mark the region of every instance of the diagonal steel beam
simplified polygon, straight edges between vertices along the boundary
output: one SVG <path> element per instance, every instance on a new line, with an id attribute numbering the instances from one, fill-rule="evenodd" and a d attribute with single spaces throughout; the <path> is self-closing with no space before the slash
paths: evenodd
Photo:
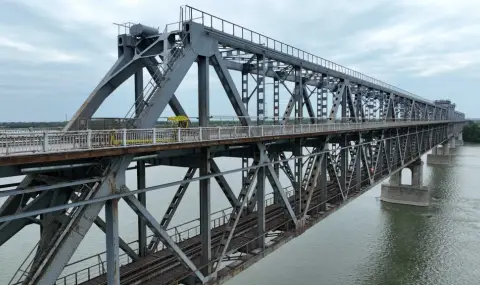
<path id="1" fill-rule="evenodd" d="M 316 185 L 318 179 L 318 175 L 319 175 L 321 171 L 320 164 L 321 166 L 323 160 L 325 159 L 326 153 L 318 153 L 314 158 L 314 162 L 309 177 L 307 184 L 306 186 L 305 184 L 305 194 L 307 195 L 307 199 L 305 200 L 303 212 L 304 212 L 303 218 L 305 218 L 306 213 L 309 209 L 309 205 L 311 200 L 312 194 Z M 326 171 L 326 169 L 322 170 L 324 171 Z"/>
<path id="2" fill-rule="evenodd" d="M 73 116 L 64 128 L 64 131 L 74 130 L 78 128 L 82 119 L 87 119 L 91 118 L 105 100 L 110 94 L 130 77 L 139 69 L 145 67 L 145 62 L 139 57 L 134 57 L 134 50 L 132 46 L 124 45 L 118 48 L 124 49 L 122 53 L 105 76 L 96 87 L 87 99 Z M 123 42 L 125 43 L 129 41 L 124 37 Z M 127 37 L 129 36 L 125 35 L 123 36 Z"/>
<path id="3" fill-rule="evenodd" d="M 315 115 L 311 102 L 309 98 L 308 90 L 306 86 L 307 85 L 304 85 L 302 94 L 304 99 L 303 102 L 305 105 L 307 109 L 308 115 L 309 113 L 310 120 L 312 124 L 315 124 Z"/>
<path id="4" fill-rule="evenodd" d="M 161 84 L 161 82 L 160 77 L 156 75 L 161 73 L 161 72 L 158 67 L 158 62 L 153 58 L 148 58 L 143 60 L 148 60 L 152 61 L 152 65 L 146 65 L 147 70 L 151 76 L 155 81 L 157 85 Z M 172 110 L 176 116 L 187 116 L 186 112 L 185 111 L 175 95 L 174 93 L 169 101 L 169 105 Z"/>
<path id="5" fill-rule="evenodd" d="M 139 257 L 135 252 L 123 239 L 119 237 L 119 247 L 131 258 L 135 261 L 139 259 Z M 107 225 L 105 221 L 99 216 L 97 216 L 94 221 L 94 224 L 101 230 L 106 234 L 107 232 Z M 77 202 L 82 197 L 75 193 L 71 196 L 72 203 L 73 202 Z"/>
<path id="6" fill-rule="evenodd" d="M 327 169 L 329 172 L 329 174 L 331 181 L 336 179 L 343 201 L 346 197 L 342 188 L 342 185 L 339 177 L 337 174 L 337 172 L 335 162 L 332 158 L 332 156 L 329 152 L 327 155 L 328 162 Z"/>
<path id="7" fill-rule="evenodd" d="M 42 253 L 40 264 L 31 269 L 26 284 L 53 284 L 67 263 L 93 223 L 92 217 L 96 217 L 105 203 L 99 203 L 90 205 L 81 205 L 63 231 L 59 232 L 51 248 Z M 141 128 L 150 128 L 154 125 L 196 57 L 191 48 L 185 48 L 185 51 L 175 58 L 175 62 L 170 62 L 170 67 L 176 66 L 165 75 L 165 79 L 144 107 L 135 122 L 135 126 Z M 96 89 L 78 111 L 72 120 L 68 124 L 65 130 L 70 130 L 78 118 L 85 115 L 88 120 L 107 96 L 119 85 L 143 66 L 144 62 L 136 56 L 133 63 L 115 73 L 123 72 L 122 76 L 116 77 L 116 81 L 111 81 L 112 76 L 110 74 L 98 85 L 105 90 L 100 93 Z M 119 177 L 124 178 L 124 173 L 132 159 L 133 155 L 128 155 L 121 158 L 114 159 L 106 168 L 103 181 L 95 184 L 94 188 L 89 191 L 86 199 L 105 196 L 112 191 L 112 185 L 116 185 Z"/>
<path id="8" fill-rule="evenodd" d="M 228 247 L 229 243 L 228 237 L 230 237 L 230 233 L 234 231 L 234 225 L 236 221 L 237 216 L 243 209 L 242 205 L 247 203 L 250 192 L 253 187 L 255 179 L 257 175 L 257 168 L 253 169 L 249 169 L 247 173 L 247 177 L 246 178 L 242 185 L 242 187 L 238 196 L 239 205 L 233 208 L 228 221 L 226 224 L 226 229 L 222 235 L 222 237 L 220 241 L 220 245 L 217 249 L 217 255 L 220 255 L 220 252 L 224 252 L 226 247 Z M 254 160 L 252 166 L 256 166 L 259 162 L 258 160 Z"/>
<path id="9" fill-rule="evenodd" d="M 160 225 L 144 206 L 139 202 L 137 198 L 132 195 L 123 197 L 125 201 L 130 207 L 134 211 L 139 215 L 145 218 L 147 225 L 154 234 L 160 238 L 165 245 L 169 247 L 172 252 L 179 260 L 182 264 L 194 272 L 197 277 L 204 284 L 205 278 L 203 275 L 186 255 L 169 236 L 165 229 L 163 229 Z M 125 193 L 130 191 L 125 187 L 122 187 L 120 190 L 121 193 Z"/>
<path id="10" fill-rule="evenodd" d="M 361 156 L 361 158 L 365 167 L 367 167 L 367 172 L 369 179 L 370 183 L 373 184 L 373 180 L 372 173 L 371 168 L 372 170 L 372 165 L 370 164 L 368 160 L 367 155 L 365 148 L 367 146 L 360 146 Z"/>
<path id="11" fill-rule="evenodd" d="M 119 247 L 131 258 L 135 261 L 139 259 L 139 257 L 135 252 L 123 239 L 119 237 Z M 99 228 L 105 233 L 107 232 L 107 225 L 103 219 L 98 216 L 97 216 L 94 221 L 95 225 Z"/>
<path id="12" fill-rule="evenodd" d="M 299 224 L 296 216 L 293 210 L 286 194 L 278 178 L 275 174 L 275 172 L 273 166 L 269 160 L 265 162 L 268 163 L 267 167 L 268 171 L 266 171 L 267 178 L 268 178 L 271 185 L 274 191 L 279 194 L 280 198 L 283 203 L 286 210 L 292 220 L 297 227 L 298 227 Z M 267 159 L 269 158 L 264 158 Z"/>
<path id="13" fill-rule="evenodd" d="M 25 218 L 21 218 L 23 219 L 19 219 L 2 223 L 0 223 L 0 246 L 1 246 L 26 226 L 32 223 L 31 219 Z M 31 211 L 46 208 L 49 204 L 51 200 L 52 196 L 52 192 L 43 192 L 34 199 L 29 203 L 23 207 L 16 209 L 16 213 L 26 211 Z"/>
<path id="14" fill-rule="evenodd" d="M 230 100 L 235 111 L 243 126 L 251 126 L 252 123 L 232 78 L 224 63 L 223 59 L 217 50 L 210 59 L 213 66 L 226 93 Z M 296 225 L 298 225 L 296 217 L 293 212 L 290 204 L 280 183 L 269 158 L 265 155 L 265 163 L 269 164 L 267 172 L 267 177 L 272 180 L 272 186 L 279 193 L 286 208 Z M 265 145 L 261 143 L 256 143 L 260 153 L 267 153 Z"/>
<path id="15" fill-rule="evenodd" d="M 197 57 L 193 49 L 189 48 L 185 48 L 179 52 L 183 53 L 170 64 L 172 68 L 162 76 L 163 78 L 159 85 L 159 86 L 149 98 L 147 104 L 139 115 L 137 120 L 135 120 L 135 127 L 148 128 L 153 127 L 160 114 L 162 113 L 166 106 L 171 100 L 174 93 Z"/>
<path id="16" fill-rule="evenodd" d="M 223 175 L 219 175 L 214 177 L 220 187 L 224 193 L 229 202 L 233 208 L 241 206 L 240 205 L 240 203 L 235 195 L 232 190 L 230 186 Z M 219 174 L 222 172 L 221 171 L 218 166 L 214 160 L 215 159 L 210 159 L 210 170 L 212 174 Z"/>
<path id="17" fill-rule="evenodd" d="M 328 148 L 328 143 L 329 137 L 327 137 L 327 138 L 324 145 L 322 149 L 322 153 L 319 154 L 314 157 L 315 159 L 313 166 L 311 169 L 309 178 L 306 186 L 305 193 L 307 196 L 307 198 L 303 204 L 304 204 L 302 216 L 302 220 L 305 220 L 307 214 L 310 206 L 312 195 L 316 186 L 317 186 L 318 177 L 321 171 L 326 171 L 326 169 L 323 169 L 319 166 L 321 166 L 324 159 L 325 159 L 326 153 L 324 153 L 325 149 Z"/>
<path id="18" fill-rule="evenodd" d="M 280 152 L 279 153 L 279 157 L 282 162 L 281 162 L 280 166 L 283 171 L 287 177 L 290 181 L 292 186 L 295 187 L 296 183 L 293 173 L 285 155 L 283 151 L 282 151 Z"/>
<path id="19" fill-rule="evenodd" d="M 220 81 L 226 93 L 229 98 L 233 108 L 240 121 L 242 125 L 251 127 L 252 123 L 245 106 L 232 78 L 227 68 L 226 67 L 223 59 L 217 50 L 214 55 L 210 57 L 210 61 L 213 66 Z"/>
<path id="20" fill-rule="evenodd" d="M 160 226 L 165 229 L 167 229 L 180 203 L 190 184 L 188 181 L 190 179 L 195 175 L 197 168 L 190 167 L 187 171 L 183 179 L 183 180 L 187 180 L 187 182 L 183 183 L 179 185 L 177 190 L 172 199 L 170 204 L 165 213 L 161 221 Z M 151 253 L 155 252 L 160 242 L 160 238 L 157 236 L 153 236 L 147 248 L 147 250 Z"/>
<path id="21" fill-rule="evenodd" d="M 31 269 L 25 284 L 31 285 L 38 284 L 52 284 L 54 283 L 88 231 L 93 223 L 92 217 L 97 217 L 103 207 L 104 203 L 97 203 L 95 204 L 80 206 L 73 211 L 69 221 L 57 235 L 49 248 L 42 252 L 38 259 L 42 261 Z M 124 179 L 124 172 L 121 171 L 126 169 L 133 157 L 128 156 L 114 159 L 110 165 L 104 171 L 104 179 L 100 182 L 95 184 L 93 188 L 82 197 L 85 200 L 91 198 L 102 197 L 111 193 L 113 187 L 118 184 L 119 180 Z"/>
<path id="22" fill-rule="evenodd" d="M 337 87 L 338 88 L 335 93 L 333 99 L 333 104 L 334 104 L 330 111 L 329 120 L 331 121 L 336 119 L 338 110 L 344 96 L 343 97 L 345 90 L 346 86 L 345 82 L 341 82 Z"/>
<path id="23" fill-rule="evenodd" d="M 246 212 L 249 213 L 253 212 L 254 209 L 257 204 L 258 200 L 256 196 L 256 194 L 258 189 L 258 185 L 256 185 L 254 190 L 252 194 L 249 199 Z M 275 157 L 276 153 L 270 153 L 269 155 L 270 159 L 273 159 Z M 259 153 L 258 157 L 261 157 L 262 161 L 263 159 L 263 155 Z M 257 180 L 257 184 L 259 184 L 258 178 Z M 260 173 L 258 174 L 264 174 L 262 173 L 258 172 Z M 262 183 L 264 184 L 264 180 Z M 264 185 L 263 186 L 264 188 Z"/>
<path id="24" fill-rule="evenodd" d="M 226 239 L 222 238 L 221 246 L 222 250 L 219 256 L 219 258 L 214 271 L 213 276 L 216 276 L 217 272 L 221 269 L 221 265 L 224 258 L 227 252 L 230 242 L 233 237 L 235 229 L 242 214 L 243 210 L 247 204 L 248 198 L 254 188 L 253 185 L 254 185 L 253 181 L 258 173 L 258 169 L 254 169 L 251 181 L 246 188 L 244 199 L 242 199 L 241 204 L 238 210 L 232 211 L 230 221 L 227 225 L 228 231 L 228 236 Z"/>

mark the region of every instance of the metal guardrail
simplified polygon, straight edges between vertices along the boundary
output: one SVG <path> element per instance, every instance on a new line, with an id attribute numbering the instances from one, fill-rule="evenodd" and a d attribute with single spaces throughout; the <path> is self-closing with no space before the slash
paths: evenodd
<path id="1" fill-rule="evenodd" d="M 269 136 L 278 136 L 348 130 L 354 131 L 374 127 L 389 127 L 437 123 L 450 121 L 416 121 L 406 120 L 386 121 L 377 119 L 364 122 L 336 122 L 324 124 L 265 125 L 247 126 L 209 127 L 183 128 L 124 129 L 116 130 L 90 130 L 82 131 L 62 132 L 20 133 L 0 134 L 0 156 L 6 156 L 24 153 L 50 153 L 85 150 L 96 149 L 117 148 L 166 144 L 178 144 L 208 141 L 229 140 Z"/>

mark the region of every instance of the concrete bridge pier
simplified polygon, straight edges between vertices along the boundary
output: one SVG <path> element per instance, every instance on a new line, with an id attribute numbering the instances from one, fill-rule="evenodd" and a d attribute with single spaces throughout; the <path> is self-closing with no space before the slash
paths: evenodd
<path id="1" fill-rule="evenodd" d="M 401 170 L 392 175 L 389 182 L 381 185 L 381 201 L 391 203 L 419 206 L 428 206 L 430 198 L 430 193 L 429 188 L 423 185 L 423 160 L 418 159 L 406 167 L 410 169 L 412 174 L 412 185 L 407 185 L 401 184 L 401 179 L 402 177 Z"/>
<path id="2" fill-rule="evenodd" d="M 455 138 L 452 137 L 448 142 L 443 143 L 441 147 L 438 146 L 433 148 L 432 153 L 427 155 L 427 164 L 434 165 L 450 165 L 452 162 L 451 146 L 455 147 Z"/>
<path id="3" fill-rule="evenodd" d="M 457 146 L 461 146 L 464 145 L 463 138 L 463 134 L 461 131 L 455 139 L 455 143 Z"/>

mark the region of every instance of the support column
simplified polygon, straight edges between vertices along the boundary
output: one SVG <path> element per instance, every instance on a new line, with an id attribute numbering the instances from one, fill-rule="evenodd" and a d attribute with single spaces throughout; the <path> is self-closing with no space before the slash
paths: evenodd
<path id="1" fill-rule="evenodd" d="M 200 211 L 200 231 L 202 248 L 201 255 L 201 266 L 203 275 L 208 276 L 211 271 L 211 225 L 210 216 L 211 212 L 210 197 L 210 179 L 204 179 L 199 181 Z M 199 127 L 207 127 L 209 118 L 209 67 L 208 58 L 199 55 L 198 60 L 198 101 Z M 201 177 L 209 174 L 210 164 L 210 151 L 207 147 L 201 149 L 201 156 L 199 170 L 199 176 Z"/>
<path id="2" fill-rule="evenodd" d="M 464 145 L 463 138 L 463 134 L 461 131 L 456 138 L 456 145 L 460 146 Z"/>
<path id="3" fill-rule="evenodd" d="M 257 111 L 257 125 L 263 125 L 264 120 L 265 106 L 265 92 L 264 94 L 265 86 L 265 61 L 263 55 L 257 55 Z"/>
<path id="4" fill-rule="evenodd" d="M 279 125 L 280 123 L 280 114 L 279 99 L 280 82 L 278 77 L 274 77 L 273 80 L 273 124 L 275 125 Z M 275 155 L 273 159 L 274 165 L 274 171 L 277 177 L 281 177 L 279 176 L 280 170 L 280 163 L 277 162 L 280 160 L 279 155 Z M 281 198 L 278 192 L 274 191 L 274 203 L 281 203 Z"/>
<path id="5" fill-rule="evenodd" d="M 349 156 L 347 137 L 345 134 L 341 134 L 340 145 L 341 148 L 340 153 L 340 174 L 339 179 L 341 190 L 343 193 L 345 199 L 346 199 L 348 195 L 347 182 L 348 166 Z M 341 199 L 341 197 L 338 198 Z"/>
<path id="6" fill-rule="evenodd" d="M 146 256 L 147 250 L 147 227 L 146 222 L 144 218 L 138 215 L 138 227 L 139 249 L 139 256 L 141 257 Z M 142 189 L 146 188 L 146 180 L 145 165 L 145 161 L 137 161 L 137 189 Z M 146 193 L 139 193 L 137 196 L 140 203 L 146 208 Z"/>
<path id="7" fill-rule="evenodd" d="M 292 153 L 295 158 L 294 163 L 294 172 L 296 185 L 295 185 L 295 199 L 296 201 L 294 210 L 296 215 L 298 215 L 301 213 L 302 203 L 302 195 L 303 167 L 303 158 L 301 158 L 303 154 L 303 150 L 302 143 L 301 139 L 296 139 L 293 148 Z M 302 124 L 303 118 L 303 85 L 302 78 L 301 67 L 295 67 L 295 93 L 294 95 L 296 99 L 295 104 L 295 124 Z"/>
<path id="8" fill-rule="evenodd" d="M 427 164 L 432 165 L 450 165 L 452 162 L 452 156 L 450 153 L 449 142 L 444 142 L 441 147 L 434 147 L 432 154 L 428 154 L 427 157 Z"/>
<path id="9" fill-rule="evenodd" d="M 120 285 L 119 256 L 119 239 L 118 216 L 118 199 L 114 199 L 112 200 L 108 200 L 105 205 L 106 228 L 107 266 L 107 285 Z"/>
<path id="10" fill-rule="evenodd" d="M 327 193 L 327 165 L 328 161 L 327 158 L 327 154 L 325 153 L 323 159 L 320 164 L 320 172 L 318 178 L 317 184 L 319 187 L 318 191 L 320 192 L 320 199 L 319 203 L 320 205 L 318 208 L 319 211 L 326 211 L 326 202 L 328 198 Z"/>
<path id="11" fill-rule="evenodd" d="M 423 161 L 419 160 L 416 161 L 410 165 L 410 169 L 412 173 L 412 186 L 416 186 L 421 187 L 423 184 Z"/>
<path id="12" fill-rule="evenodd" d="M 139 69 L 134 75 L 135 104 L 136 117 L 138 116 L 142 110 L 143 106 L 143 69 Z M 139 251 L 139 256 L 141 257 L 146 256 L 147 250 L 147 229 L 146 222 L 144 218 L 138 215 L 138 229 Z M 144 189 L 146 186 L 145 161 L 137 161 L 137 189 Z M 140 193 L 136 196 L 141 204 L 146 207 L 146 193 Z"/>
<path id="13" fill-rule="evenodd" d="M 264 237 L 265 231 L 265 167 L 259 167 L 257 175 L 257 188 L 256 192 L 257 204 L 257 247 L 264 250 L 265 244 L 265 235 Z M 263 160 L 260 161 L 263 163 Z"/>
<path id="14" fill-rule="evenodd" d="M 356 149 L 355 172 L 354 170 L 355 175 L 356 173 L 355 186 L 355 191 L 360 193 L 362 181 L 361 154 L 361 146 L 358 146 Z M 358 144 L 360 144 L 360 140 L 361 142 L 360 138 Z"/>
<path id="15" fill-rule="evenodd" d="M 348 145 L 347 137 L 346 133 L 341 135 L 340 144 L 340 175 L 339 179 L 340 181 L 340 189 L 343 193 L 343 199 L 346 199 L 348 194 L 347 183 L 347 173 L 349 157 L 349 152 L 347 147 Z M 349 83 L 347 80 L 345 83 L 345 87 L 344 91 L 342 95 L 341 108 L 342 122 L 347 120 L 348 101 L 347 96 L 350 96 L 349 91 Z"/>
<path id="16" fill-rule="evenodd" d="M 249 75 L 247 64 L 243 66 L 242 75 L 242 101 L 247 112 L 248 114 L 249 98 L 249 93 L 248 89 L 249 85 L 248 81 Z M 249 165 L 249 160 L 247 156 L 243 156 L 242 159 L 242 168 L 244 169 L 248 167 Z M 247 178 L 248 170 L 242 170 L 242 185 L 245 185 Z"/>
<path id="17" fill-rule="evenodd" d="M 456 141 L 455 137 L 451 137 L 449 140 L 448 145 L 449 143 L 449 148 L 450 152 L 454 151 L 456 147 Z"/>
<path id="18" fill-rule="evenodd" d="M 393 174 L 390 178 L 389 183 L 382 184 L 381 189 L 381 201 L 398 204 L 402 204 L 416 206 L 428 206 L 430 198 L 430 191 L 429 187 L 423 186 L 423 163 L 420 158 L 408 165 L 407 167 L 412 171 L 412 185 L 405 185 L 401 184 L 401 170 Z"/>

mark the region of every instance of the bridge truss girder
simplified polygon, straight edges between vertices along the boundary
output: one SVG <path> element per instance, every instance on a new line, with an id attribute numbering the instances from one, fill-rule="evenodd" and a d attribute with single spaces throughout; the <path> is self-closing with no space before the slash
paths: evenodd
<path id="1" fill-rule="evenodd" d="M 137 163 L 136 169 L 140 172 L 139 189 L 146 188 L 144 174 L 146 164 L 190 167 L 161 222 L 157 222 L 145 205 L 146 196 L 133 197 L 125 186 L 125 172 L 135 157 L 128 156 L 97 161 L 91 166 L 64 171 L 39 172 L 28 175 L 16 189 L 22 192 L 10 197 L 0 210 L 0 219 L 36 209 L 47 211 L 58 205 L 65 208 L 41 216 L 42 233 L 33 263 L 26 268 L 28 273 L 21 281 L 25 284 L 54 284 L 87 232 L 94 223 L 105 230 L 107 238 L 108 276 L 109 284 L 117 284 L 120 277 L 118 248 L 122 248 L 135 260 L 156 250 L 160 242 L 168 247 L 183 265 L 194 273 L 196 278 L 204 282 L 216 277 L 222 268 L 222 264 L 229 255 L 240 250 L 232 245 L 240 220 L 250 212 L 256 215 L 256 248 L 264 249 L 266 243 L 265 178 L 274 191 L 276 204 L 283 209 L 284 218 L 293 226 L 280 228 L 286 231 L 301 231 L 311 218 L 328 209 L 328 204 L 337 204 L 347 200 L 352 193 L 359 193 L 370 185 L 400 169 L 433 147 L 448 139 L 449 131 L 445 123 L 392 129 L 387 127 L 380 131 L 355 132 L 346 134 L 288 140 L 282 144 L 263 142 L 243 146 L 243 150 L 220 150 L 224 156 L 242 157 L 242 186 L 237 197 L 212 156 L 214 149 L 206 148 L 195 151 L 199 158 L 186 160 L 180 156 L 167 155 Z M 447 109 L 419 98 L 411 97 L 321 66 L 302 61 L 286 54 L 275 53 L 259 45 L 248 44 L 194 22 L 185 22 L 180 31 L 148 38 L 139 38 L 128 34 L 119 36 L 119 58 L 64 129 L 73 130 L 80 128 L 85 120 L 89 120 L 107 97 L 128 78 L 136 76 L 135 101 L 127 117 L 132 128 L 152 128 L 168 104 L 177 115 L 186 115 L 184 109 L 174 94 L 193 63 L 197 62 L 199 69 L 198 85 L 200 126 L 208 126 L 209 79 L 208 65 L 213 67 L 242 125 L 247 126 L 264 123 L 267 81 L 273 80 L 273 104 L 274 124 L 283 125 L 333 122 L 340 118 L 343 123 L 359 123 L 375 117 L 380 122 L 400 120 L 445 120 L 449 115 Z M 195 261 L 166 234 L 166 229 L 192 179 L 196 168 L 200 168 L 200 220 L 201 240 L 200 263 Z M 142 248 L 137 256 L 118 235 L 117 198 L 93 202 L 90 201 L 120 194 L 139 217 L 139 242 Z M 213 174 L 232 207 L 225 229 L 213 247 L 210 216 L 210 178 Z M 10 233 L 5 240 L 13 236 L 26 225 L 34 222 L 39 213 L 26 217 L 0 222 L 0 233 Z M 281 183 L 280 168 L 284 172 L 295 193 L 293 198 L 289 197 Z M 229 70 L 242 72 L 242 86 L 239 93 Z M 140 76 L 144 67 L 153 78 L 142 91 Z M 280 89 L 287 93 L 288 102 L 283 113 L 280 109 Z M 253 101 L 256 105 L 256 122 L 250 119 L 249 106 Z M 147 245 L 145 229 L 147 225 L 155 235 Z M 97 216 L 106 203 L 106 223 Z M 255 79 L 253 92 L 249 94 L 249 77 Z M 286 152 L 292 153 L 293 171 L 286 156 Z M 34 187 L 50 185 L 48 192 Z M 58 196 L 46 203 L 45 195 Z M 316 109 L 310 97 L 316 93 Z M 64 186 L 65 181 L 82 182 Z M 304 152 L 311 153 L 304 159 Z"/>

